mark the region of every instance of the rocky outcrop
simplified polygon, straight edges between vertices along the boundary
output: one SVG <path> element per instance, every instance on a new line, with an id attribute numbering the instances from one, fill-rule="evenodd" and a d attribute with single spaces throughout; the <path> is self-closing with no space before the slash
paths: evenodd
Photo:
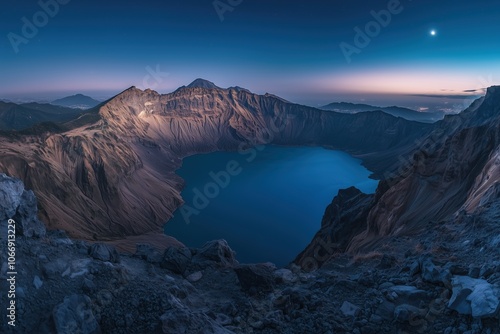
<path id="1" fill-rule="evenodd" d="M 309 270 L 313 270 L 318 268 L 334 254 L 344 252 L 352 238 L 365 230 L 367 217 L 375 196 L 365 194 L 354 187 L 351 188 L 339 190 L 338 194 L 333 200 L 331 204 L 327 207 L 323 217 L 320 230 L 317 232 L 312 241 L 302 253 L 298 255 L 294 262 Z"/>
<path id="2" fill-rule="evenodd" d="M 184 274 L 188 266 L 191 262 L 192 256 L 191 251 L 187 248 L 169 247 L 164 253 L 160 265 L 161 267 L 169 270 L 177 274 Z"/>
<path id="3" fill-rule="evenodd" d="M 465 276 L 457 276 L 452 279 L 453 289 L 453 294 L 449 302 L 448 307 L 462 314 L 472 315 L 473 317 L 488 318 L 498 316 L 500 312 L 500 288 L 492 285 L 485 280 L 472 278 Z"/>
<path id="4" fill-rule="evenodd" d="M 118 263 L 120 259 L 118 253 L 114 247 L 104 244 L 99 243 L 95 243 L 90 247 L 89 248 L 88 252 L 91 257 L 95 259 L 103 261 L 108 262 Z"/>
<path id="5" fill-rule="evenodd" d="M 29 190 L 25 190 L 22 181 L 11 178 L 4 174 L 0 174 L 0 222 L 3 224 L 7 223 L 8 219 L 15 219 L 16 234 L 30 237 L 34 236 L 41 237 L 45 235 L 45 226 L 37 217 L 38 211 L 37 204 L 37 200 L 33 192 Z M 2 232 L 3 237 L 8 234 Z"/>
<path id="6" fill-rule="evenodd" d="M 56 332 L 58 334 L 82 333 L 83 334 L 96 334 L 101 333 L 99 325 L 96 320 L 91 309 L 91 301 L 89 297 L 84 295 L 79 295 L 73 294 L 73 295 L 66 297 L 63 302 L 55 307 L 53 311 L 53 316 Z"/>

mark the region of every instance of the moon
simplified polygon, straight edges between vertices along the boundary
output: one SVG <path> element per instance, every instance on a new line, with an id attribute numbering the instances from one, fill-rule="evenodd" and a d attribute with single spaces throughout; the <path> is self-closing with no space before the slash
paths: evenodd
<path id="1" fill-rule="evenodd" d="M 437 33 L 436 30 L 435 31 L 434 29 L 430 31 L 430 35 L 432 36 L 436 36 Z"/>

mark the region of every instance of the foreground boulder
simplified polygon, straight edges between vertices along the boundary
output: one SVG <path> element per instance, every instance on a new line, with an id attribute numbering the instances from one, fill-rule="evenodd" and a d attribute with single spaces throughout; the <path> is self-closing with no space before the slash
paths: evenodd
<path id="1" fill-rule="evenodd" d="M 116 249 L 112 246 L 100 243 L 95 243 L 97 244 L 94 244 L 89 248 L 88 253 L 91 257 L 98 260 L 110 262 L 117 263 L 120 261 L 119 254 Z"/>
<path id="2" fill-rule="evenodd" d="M 448 307 L 456 311 L 461 314 L 469 315 L 480 318 L 498 317 L 500 310 L 500 290 L 483 279 L 476 279 L 466 276 L 456 276 L 452 278 L 453 294 L 449 302 Z"/>
<path id="3" fill-rule="evenodd" d="M 20 204 L 14 217 L 14 219 L 16 222 L 16 228 L 18 233 L 25 236 L 32 237 L 40 237 L 45 235 L 46 231 L 45 227 L 42 222 L 38 219 L 37 214 L 38 210 L 37 205 L 37 200 L 33 191 L 27 191 L 25 190 L 22 195 Z"/>
<path id="4" fill-rule="evenodd" d="M 24 191 L 24 187 L 22 182 L 20 180 L 11 178 L 4 174 L 0 174 L 0 220 L 6 220 L 12 218 L 15 214 L 19 206 L 21 201 L 21 197 Z"/>
<path id="5" fill-rule="evenodd" d="M 156 264 L 161 262 L 162 260 L 162 254 L 153 246 L 149 244 L 138 244 L 137 243 L 136 248 L 135 256 L 137 256 L 150 263 L 154 263 Z"/>
<path id="6" fill-rule="evenodd" d="M 39 220 L 37 216 L 37 200 L 33 192 L 25 190 L 22 181 L 12 178 L 0 173 L 0 222 L 10 219 L 14 219 L 16 223 L 16 232 L 17 234 L 29 237 L 40 237 L 45 236 L 46 232 L 45 226 Z"/>
<path id="7" fill-rule="evenodd" d="M 434 264 L 430 255 L 425 253 L 420 259 L 420 268 L 422 279 L 426 282 L 434 284 L 440 284 L 449 285 L 449 280 L 450 282 L 451 276 L 449 270 L 445 270 L 442 268 Z"/>
<path id="8" fill-rule="evenodd" d="M 57 334 L 71 334 L 75 333 L 86 334 L 96 334 L 101 333 L 99 325 L 97 322 L 91 309 L 91 301 L 89 297 L 85 295 L 80 295 L 74 294 L 65 298 L 63 302 L 55 307 L 53 311 L 53 318 Z"/>
<path id="9" fill-rule="evenodd" d="M 236 273 L 243 290 L 247 290 L 254 293 L 262 291 L 267 292 L 272 291 L 274 287 L 274 268 L 268 264 L 250 264 L 248 265 L 241 265 L 235 268 Z"/>
<path id="10" fill-rule="evenodd" d="M 198 262 L 211 261 L 220 264 L 224 266 L 232 266 L 238 264 L 236 260 L 235 253 L 229 246 L 226 240 L 215 240 L 206 243 L 196 254 L 195 258 Z"/>
<path id="11" fill-rule="evenodd" d="M 191 252 L 188 248 L 182 247 L 181 248 L 177 247 L 170 247 L 165 250 L 162 260 L 160 264 L 161 267 L 169 270 L 177 274 L 184 274 L 188 265 L 190 264 L 192 257 Z"/>

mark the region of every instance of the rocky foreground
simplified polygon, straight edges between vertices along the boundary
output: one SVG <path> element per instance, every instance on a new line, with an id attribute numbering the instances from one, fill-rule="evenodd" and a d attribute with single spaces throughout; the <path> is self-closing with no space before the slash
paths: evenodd
<path id="1" fill-rule="evenodd" d="M 201 250 L 169 246 L 163 253 L 146 244 L 139 244 L 134 255 L 119 254 L 112 246 L 69 239 L 63 231 L 46 231 L 44 225 L 36 218 L 36 200 L 33 192 L 25 190 L 21 181 L 0 174 L 0 219 L 2 223 L 1 248 L 2 333 L 325 333 L 469 333 L 500 333 L 500 272 L 498 222 L 499 205 L 492 204 L 479 214 L 469 215 L 464 213 L 455 219 L 438 223 L 418 235 L 391 238 L 376 251 L 354 256 L 335 252 L 335 248 L 325 244 L 317 249 L 316 254 L 302 260 L 311 265 L 306 268 L 292 264 L 286 268 L 277 268 L 272 264 L 239 264 L 234 253 L 224 240 L 208 242 Z M 7 257 L 7 223 L 12 218 L 15 222 L 15 288 L 11 285 Z M 15 292 L 15 307 L 14 326 L 7 310 L 9 300 L 4 295 L 13 288 Z"/>

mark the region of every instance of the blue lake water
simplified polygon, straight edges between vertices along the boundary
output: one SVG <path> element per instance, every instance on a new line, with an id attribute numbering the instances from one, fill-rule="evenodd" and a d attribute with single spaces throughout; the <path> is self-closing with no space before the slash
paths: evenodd
<path id="1" fill-rule="evenodd" d="M 182 194 L 185 204 L 174 213 L 174 217 L 165 225 L 165 233 L 175 237 L 189 247 L 200 247 L 207 241 L 218 239 L 226 239 L 231 247 L 237 254 L 237 260 L 243 263 L 272 262 L 278 265 L 285 265 L 292 261 L 307 245 L 320 227 L 322 217 L 327 206 L 340 189 L 354 186 L 367 193 L 374 193 L 378 182 L 369 178 L 370 172 L 361 165 L 361 161 L 343 152 L 330 150 L 318 147 L 297 147 L 262 146 L 242 152 L 220 152 L 190 156 L 183 160 L 183 166 L 176 172 L 187 182 Z"/>

